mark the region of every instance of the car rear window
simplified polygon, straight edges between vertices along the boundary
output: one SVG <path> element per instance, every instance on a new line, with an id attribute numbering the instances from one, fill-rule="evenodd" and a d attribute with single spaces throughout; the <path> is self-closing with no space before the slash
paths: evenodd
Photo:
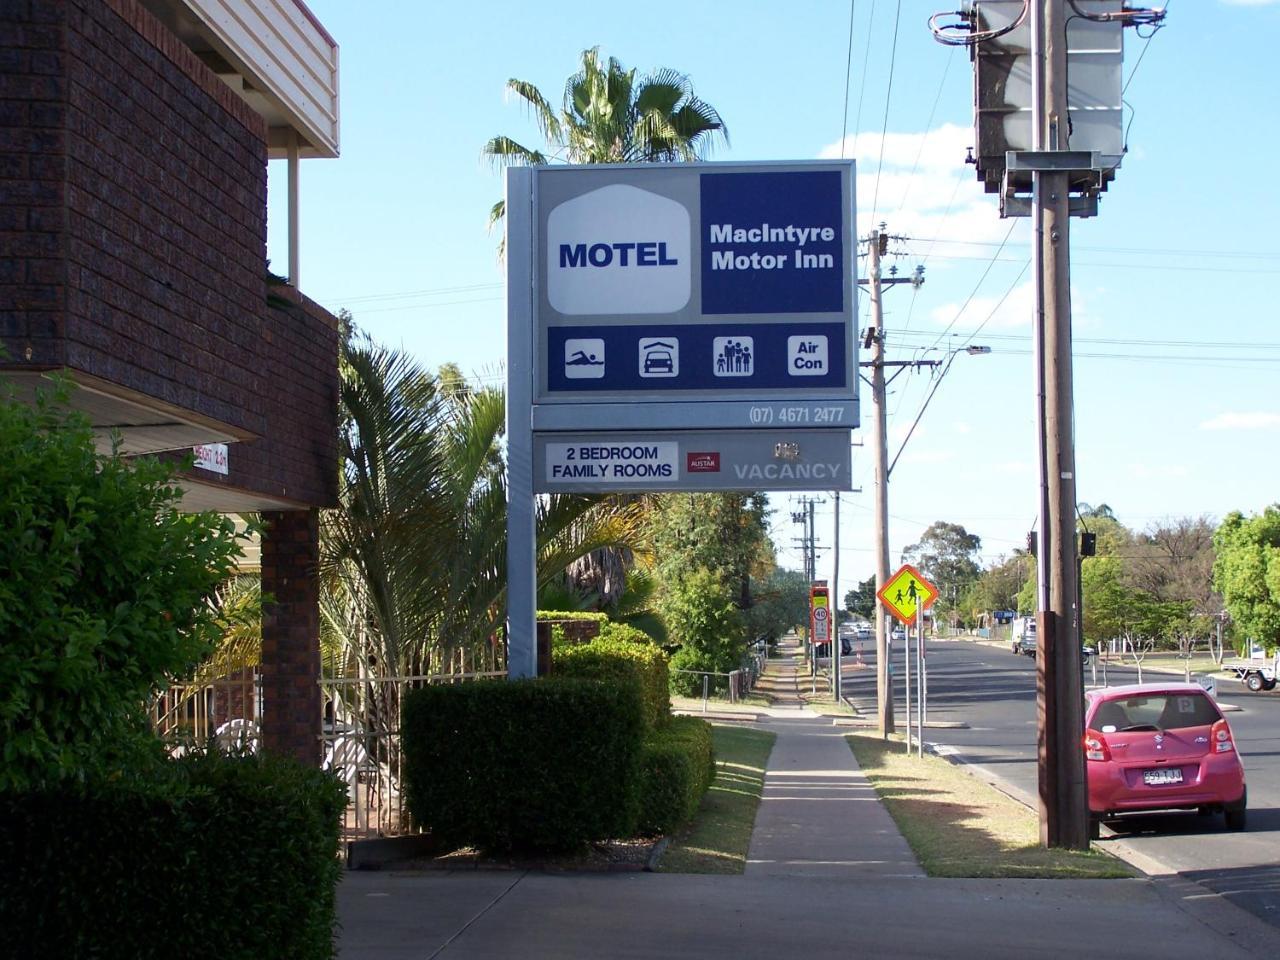
<path id="1" fill-rule="evenodd" d="M 1194 692 L 1145 695 L 1104 700 L 1097 707 L 1090 724 L 1093 728 L 1108 732 L 1105 728 L 1112 727 L 1116 732 L 1135 727 L 1153 727 L 1164 730 L 1172 730 L 1210 725 L 1221 718 L 1221 713 L 1206 695 Z"/>

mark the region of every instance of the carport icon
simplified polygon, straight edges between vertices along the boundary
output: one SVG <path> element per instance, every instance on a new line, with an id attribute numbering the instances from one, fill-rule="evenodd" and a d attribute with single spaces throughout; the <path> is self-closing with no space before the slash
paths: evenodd
<path id="1" fill-rule="evenodd" d="M 643 378 L 674 378 L 679 376 L 679 339 L 673 337 L 662 339 L 640 339 L 639 344 L 639 375 Z"/>

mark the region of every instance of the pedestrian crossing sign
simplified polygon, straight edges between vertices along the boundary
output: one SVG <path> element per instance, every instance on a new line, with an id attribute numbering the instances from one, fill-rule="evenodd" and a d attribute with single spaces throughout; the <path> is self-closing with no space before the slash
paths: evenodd
<path id="1" fill-rule="evenodd" d="M 918 608 L 927 610 L 938 597 L 938 589 L 920 574 L 918 570 L 909 564 L 905 564 L 891 576 L 877 595 L 886 608 L 903 624 L 910 626 L 916 622 Z"/>

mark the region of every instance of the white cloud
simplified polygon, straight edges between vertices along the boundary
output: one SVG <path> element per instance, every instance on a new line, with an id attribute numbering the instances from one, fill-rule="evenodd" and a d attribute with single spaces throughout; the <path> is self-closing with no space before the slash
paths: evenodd
<path id="1" fill-rule="evenodd" d="M 973 433 L 973 428 L 971 424 L 961 421 L 953 422 L 953 431 L 960 435 L 967 435 Z"/>
<path id="2" fill-rule="evenodd" d="M 1280 414 L 1257 411 L 1251 412 L 1227 412 L 1200 423 L 1200 430 L 1262 430 L 1280 428 Z"/>
<path id="3" fill-rule="evenodd" d="M 844 153 L 857 161 L 857 193 L 859 228 L 864 232 L 884 221 L 892 234 L 907 236 L 921 242 L 911 245 L 916 254 L 943 258 L 953 256 L 973 258 L 992 254 L 995 248 L 979 245 L 1001 241 L 1010 227 L 999 218 L 996 198 L 985 194 L 972 166 L 963 163 L 968 149 L 974 139 L 972 127 L 948 123 L 926 132 L 881 134 L 875 131 L 845 137 Z M 822 159 L 840 158 L 843 149 L 840 140 L 820 150 Z M 964 239 L 967 243 L 944 243 L 948 239 Z"/>
<path id="4" fill-rule="evenodd" d="M 938 326 L 944 328 L 953 324 L 957 331 L 972 331 L 985 322 L 984 330 L 993 331 L 1022 328 L 1030 325 L 1034 301 L 1034 283 L 1028 280 L 1018 286 L 1000 303 L 1002 293 L 986 296 L 974 296 L 957 316 L 962 306 L 961 302 L 946 303 L 932 309 L 929 314 L 931 320 Z"/>

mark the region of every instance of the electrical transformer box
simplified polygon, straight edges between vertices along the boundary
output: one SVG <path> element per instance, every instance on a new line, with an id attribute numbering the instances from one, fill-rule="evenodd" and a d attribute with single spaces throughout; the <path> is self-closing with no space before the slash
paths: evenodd
<path id="1" fill-rule="evenodd" d="M 967 13 L 974 41 L 969 44 L 975 75 L 975 162 L 986 192 L 1011 195 L 1031 190 L 1031 173 L 1006 169 L 1006 152 L 1032 150 L 1032 83 L 1030 3 L 1021 0 L 975 0 Z M 1122 0 L 1072 0 L 1066 10 L 1068 126 L 1056 149 L 1097 153 L 1100 169 L 1073 174 L 1072 191 L 1095 195 L 1113 178 L 1125 150 L 1122 105 L 1123 26 L 1119 20 L 1102 21 L 1088 18 L 1121 11 Z"/>

